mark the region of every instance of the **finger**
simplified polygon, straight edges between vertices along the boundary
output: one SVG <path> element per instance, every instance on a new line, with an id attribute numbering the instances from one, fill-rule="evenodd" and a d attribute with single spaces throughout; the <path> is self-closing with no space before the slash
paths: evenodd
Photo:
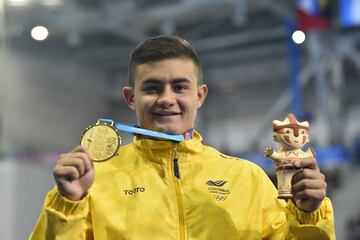
<path id="1" fill-rule="evenodd" d="M 57 165 L 64 166 L 72 166 L 78 169 L 80 176 L 84 175 L 90 168 L 89 164 L 85 164 L 87 156 L 83 153 L 74 153 L 66 157 L 65 157 L 61 159 L 57 162 Z"/>
<path id="2" fill-rule="evenodd" d="M 73 153 L 76 152 L 83 152 L 87 154 L 89 153 L 88 150 L 88 148 L 87 147 L 82 145 L 80 145 L 76 146 L 73 150 L 69 151 Z"/>
<path id="3" fill-rule="evenodd" d="M 293 193 L 293 198 L 297 200 L 300 199 L 304 200 L 307 199 L 320 200 L 324 199 L 326 195 L 326 191 L 323 189 L 305 189 L 305 190 Z"/>
<path id="4" fill-rule="evenodd" d="M 79 178 L 80 176 L 80 175 L 77 168 L 72 166 L 56 166 L 53 171 L 53 175 L 55 178 L 56 179 L 63 179 L 71 181 Z"/>
<path id="5" fill-rule="evenodd" d="M 82 153 L 86 155 L 80 155 L 80 159 L 81 157 L 84 161 L 85 165 L 85 170 L 87 171 L 94 167 L 92 161 L 90 161 L 90 157 L 89 151 L 86 147 L 82 146 L 76 146 L 71 152 L 62 154 L 61 153 L 60 158 L 64 158 L 69 157 L 67 158 L 73 157 L 75 153 Z M 76 154 L 75 156 L 77 156 Z"/>
<path id="6" fill-rule="evenodd" d="M 82 159 L 85 169 L 85 172 L 87 172 L 93 167 L 92 162 L 89 157 L 89 155 L 88 154 L 86 149 L 86 152 L 78 152 L 74 153 L 74 155 L 72 156 Z"/>
<path id="7" fill-rule="evenodd" d="M 306 168 L 310 169 L 319 170 L 317 162 L 315 158 L 313 157 L 307 157 L 305 158 L 300 159 L 302 160 L 298 160 L 293 164 L 297 167 L 302 168 Z"/>
<path id="8" fill-rule="evenodd" d="M 292 178 L 292 184 L 297 184 L 295 183 L 299 182 L 304 179 L 321 179 L 325 181 L 325 175 L 321 173 L 321 172 L 317 170 L 307 169 L 301 169 L 294 174 Z"/>
<path id="9" fill-rule="evenodd" d="M 301 181 L 296 183 L 297 184 L 292 185 L 292 189 L 293 193 L 300 192 L 306 189 L 326 189 L 327 185 L 326 182 L 320 179 L 305 179 Z"/>
<path id="10" fill-rule="evenodd" d="M 87 147 L 80 145 L 79 145 L 77 146 L 69 152 L 68 153 L 64 153 L 60 155 L 60 158 L 65 157 L 72 153 L 79 152 L 83 152 L 87 154 L 88 156 L 89 154 Z"/>
<path id="11" fill-rule="evenodd" d="M 86 154 L 86 158 L 84 158 L 84 161 L 86 165 L 86 169 L 88 170 L 92 168 L 94 168 L 93 161 L 91 161 L 90 157 L 90 153 L 88 148 L 85 146 L 80 145 L 78 146 L 73 150 L 76 152 L 81 152 Z"/>

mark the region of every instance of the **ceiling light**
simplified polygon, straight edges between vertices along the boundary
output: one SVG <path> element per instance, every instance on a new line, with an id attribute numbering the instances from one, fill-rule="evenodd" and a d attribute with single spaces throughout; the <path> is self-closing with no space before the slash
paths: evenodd
<path id="1" fill-rule="evenodd" d="M 46 28 L 42 26 L 38 26 L 34 27 L 31 31 L 31 34 L 32 38 L 38 41 L 42 41 L 46 39 L 48 36 L 49 32 L 48 32 L 47 28 Z"/>
<path id="2" fill-rule="evenodd" d="M 300 30 L 295 31 L 292 35 L 292 40 L 297 44 L 301 44 L 305 41 L 305 37 L 306 37 L 304 32 Z"/>

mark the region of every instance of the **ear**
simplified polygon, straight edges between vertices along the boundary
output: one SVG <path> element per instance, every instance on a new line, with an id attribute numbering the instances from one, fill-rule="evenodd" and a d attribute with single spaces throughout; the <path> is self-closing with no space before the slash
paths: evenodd
<path id="1" fill-rule="evenodd" d="M 200 108 L 204 102 L 208 92 L 208 88 L 206 84 L 201 84 L 198 88 L 197 95 L 198 93 L 198 103 L 197 107 Z"/>
<path id="2" fill-rule="evenodd" d="M 129 107 L 133 110 L 135 110 L 135 102 L 134 91 L 133 87 L 127 86 L 123 88 L 123 97 Z"/>

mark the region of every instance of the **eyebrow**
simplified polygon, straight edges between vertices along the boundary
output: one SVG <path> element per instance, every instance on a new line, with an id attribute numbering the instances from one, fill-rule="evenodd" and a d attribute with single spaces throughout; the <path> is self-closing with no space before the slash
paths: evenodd
<path id="1" fill-rule="evenodd" d="M 141 83 L 144 85 L 155 84 L 162 84 L 163 81 L 155 78 L 150 78 L 145 80 Z M 191 81 L 189 79 L 185 78 L 176 78 L 172 80 L 171 79 L 171 83 L 191 83 Z"/>

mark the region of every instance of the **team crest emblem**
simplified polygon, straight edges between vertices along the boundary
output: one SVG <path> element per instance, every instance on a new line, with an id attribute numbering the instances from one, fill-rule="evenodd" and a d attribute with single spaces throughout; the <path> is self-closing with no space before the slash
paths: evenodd
<path id="1" fill-rule="evenodd" d="M 218 201 L 225 201 L 231 192 L 230 190 L 224 187 L 225 185 L 228 181 L 222 180 L 218 180 L 214 181 L 210 180 L 205 183 L 209 186 L 208 188 L 208 192 L 213 195 L 214 199 L 215 199 Z"/>

